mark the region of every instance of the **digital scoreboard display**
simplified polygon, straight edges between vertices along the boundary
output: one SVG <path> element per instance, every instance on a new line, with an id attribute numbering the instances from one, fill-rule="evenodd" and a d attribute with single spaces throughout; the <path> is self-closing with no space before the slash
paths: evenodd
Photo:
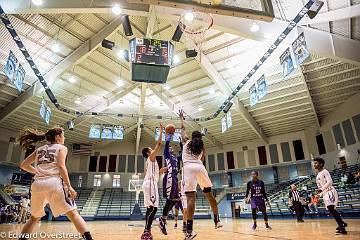
<path id="1" fill-rule="evenodd" d="M 151 39 L 143 38 L 145 39 L 135 38 L 130 41 L 130 51 L 132 63 L 141 64 L 169 65 L 171 65 L 173 57 L 174 48 L 173 44 L 168 41 L 163 40 Z"/>

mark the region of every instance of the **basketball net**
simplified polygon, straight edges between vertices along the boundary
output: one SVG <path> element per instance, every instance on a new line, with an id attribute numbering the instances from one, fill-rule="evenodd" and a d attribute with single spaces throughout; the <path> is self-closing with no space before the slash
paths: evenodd
<path id="1" fill-rule="evenodd" d="M 207 31 L 212 27 L 213 23 L 213 19 L 211 14 L 200 12 L 193 12 L 185 11 L 180 17 L 179 22 L 179 26 L 184 34 L 186 38 L 187 47 L 190 51 L 190 49 L 194 49 L 201 55 L 202 49 L 202 45 L 205 39 L 205 35 Z"/>

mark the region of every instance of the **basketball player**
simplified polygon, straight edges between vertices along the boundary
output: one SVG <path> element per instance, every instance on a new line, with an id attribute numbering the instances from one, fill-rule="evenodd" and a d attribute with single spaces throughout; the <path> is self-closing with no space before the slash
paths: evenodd
<path id="1" fill-rule="evenodd" d="M 339 213 L 336 208 L 338 201 L 338 194 L 336 190 L 333 186 L 333 182 L 330 174 L 324 167 L 325 163 L 324 159 L 320 158 L 321 157 L 317 157 L 313 159 L 314 163 L 314 167 L 318 173 L 317 174 L 316 181 L 318 188 L 316 191 L 318 196 L 322 196 L 326 207 L 330 213 L 336 221 L 338 225 L 337 229 L 336 234 L 347 234 L 345 227 L 348 225 L 342 219 Z"/>
<path id="2" fill-rule="evenodd" d="M 158 186 L 159 174 L 166 172 L 168 168 L 163 168 L 159 169 L 159 166 L 156 160 L 156 156 L 161 146 L 162 141 L 163 127 L 160 123 L 160 132 L 158 140 L 156 145 L 154 149 L 147 147 L 142 150 L 142 154 L 144 158 L 147 158 L 146 163 L 146 172 L 143 185 L 144 200 L 144 204 L 147 209 L 145 219 L 145 228 L 143 233 L 141 237 L 142 240 L 152 240 L 153 238 L 151 232 L 151 227 L 156 213 L 159 206 L 159 195 Z"/>
<path id="3" fill-rule="evenodd" d="M 183 227 L 182 229 L 183 233 L 186 233 L 186 226 L 187 204 L 187 200 L 184 192 L 182 186 L 182 182 L 180 179 L 179 184 L 179 191 L 180 191 L 179 195 L 181 200 L 176 203 L 175 208 L 175 213 L 174 217 L 175 223 L 174 228 L 176 229 L 177 227 L 179 210 L 181 210 L 183 215 Z"/>
<path id="4" fill-rule="evenodd" d="M 30 219 L 24 226 L 22 230 L 22 234 L 19 239 L 22 240 L 27 239 L 25 236 L 33 231 L 35 227 L 43 216 L 45 216 L 44 206 L 48 203 L 52 212 L 55 217 L 64 214 L 68 217 L 75 226 L 78 232 L 82 234 L 83 238 L 87 240 L 91 240 L 92 236 L 87 229 L 86 224 L 82 217 L 78 213 L 74 200 L 77 195 L 76 191 L 71 186 L 66 167 L 65 162 L 67 154 L 67 149 L 64 145 L 64 132 L 62 128 L 51 128 L 44 134 L 32 129 L 26 129 L 19 139 L 20 146 L 25 149 L 31 145 L 44 140 L 48 141 L 48 143 L 40 147 L 20 163 L 20 168 L 35 175 L 34 180 L 31 186 L 31 215 Z"/>
<path id="5" fill-rule="evenodd" d="M 258 172 L 256 171 L 252 171 L 251 173 L 252 179 L 247 184 L 247 188 L 245 197 L 247 202 L 247 203 L 251 202 L 252 215 L 253 221 L 253 225 L 252 229 L 256 231 L 257 225 L 257 221 L 256 223 L 257 215 L 257 211 L 261 211 L 263 215 L 265 223 L 266 228 L 270 230 L 271 230 L 271 228 L 268 223 L 268 216 L 266 210 L 265 200 L 267 201 L 268 205 L 270 205 L 265 190 L 265 185 L 263 181 L 258 179 Z"/>
<path id="6" fill-rule="evenodd" d="M 183 168 L 182 181 L 183 187 L 186 195 L 187 201 L 187 229 L 185 239 L 186 240 L 194 239 L 197 235 L 193 230 L 193 216 L 195 211 L 196 193 L 196 189 L 198 184 L 199 184 L 210 204 L 214 217 L 215 229 L 222 227 L 219 217 L 218 213 L 218 209 L 216 201 L 211 192 L 212 183 L 204 166 L 202 161 L 204 157 L 204 144 L 202 140 L 202 134 L 198 131 L 192 132 L 192 138 L 190 141 L 186 134 L 186 130 L 184 124 L 184 112 L 180 109 L 179 114 L 181 122 L 181 136 L 183 144 L 184 144 L 183 149 L 182 158 L 184 166 Z"/>
<path id="7" fill-rule="evenodd" d="M 167 217 L 169 213 L 177 203 L 181 202 L 179 191 L 179 183 L 177 175 L 179 174 L 179 167 L 181 159 L 181 155 L 177 156 L 174 154 L 173 149 L 170 145 L 170 142 L 173 137 L 173 134 L 169 133 L 167 136 L 164 151 L 164 156 L 167 166 L 167 171 L 163 179 L 163 196 L 166 200 L 165 206 L 164 206 L 162 215 L 159 219 L 159 225 L 161 232 L 165 235 L 167 235 L 166 224 Z"/>

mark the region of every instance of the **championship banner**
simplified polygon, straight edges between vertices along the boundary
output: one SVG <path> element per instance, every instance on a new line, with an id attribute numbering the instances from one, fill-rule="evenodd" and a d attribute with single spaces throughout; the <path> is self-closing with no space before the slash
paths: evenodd
<path id="1" fill-rule="evenodd" d="M 226 117 L 225 115 L 221 120 L 222 132 L 223 133 L 227 130 L 227 126 Z"/>
<path id="2" fill-rule="evenodd" d="M 48 125 L 50 124 L 50 120 L 52 112 L 51 111 L 50 107 L 48 106 L 46 110 L 45 121 Z"/>
<path id="3" fill-rule="evenodd" d="M 23 82 L 25 77 L 25 71 L 21 64 L 20 63 L 15 74 L 15 78 L 13 83 L 18 91 L 21 92 L 23 86 Z"/>
<path id="4" fill-rule="evenodd" d="M 228 130 L 231 126 L 232 128 L 232 118 L 231 111 L 230 111 L 226 114 L 227 124 L 227 128 Z"/>
<path id="5" fill-rule="evenodd" d="M 43 99 L 41 103 L 39 113 L 41 117 L 45 120 L 46 110 L 46 103 L 44 99 Z"/>
<path id="6" fill-rule="evenodd" d="M 287 48 L 284 52 L 280 57 L 280 61 L 283 71 L 283 76 L 286 77 L 295 69 L 292 57 L 291 56 L 290 48 Z"/>
<path id="7" fill-rule="evenodd" d="M 10 52 L 6 63 L 3 68 L 3 70 L 5 74 L 13 85 L 14 85 L 19 92 L 21 92 L 25 75 L 25 71 L 21 64 L 20 65 L 16 57 L 10 49 Z"/>
<path id="8" fill-rule="evenodd" d="M 295 60 L 297 64 L 298 65 L 302 64 L 310 55 L 309 51 L 307 47 L 305 38 L 304 33 L 301 33 L 298 37 L 292 44 L 292 49 L 294 54 Z"/>
<path id="9" fill-rule="evenodd" d="M 258 98 L 259 100 L 264 97 L 267 93 L 267 87 L 266 80 L 264 75 L 263 75 L 257 80 L 258 92 Z"/>
<path id="10" fill-rule="evenodd" d="M 250 89 L 249 88 L 250 100 L 250 105 L 251 107 L 255 105 L 256 105 L 257 101 L 258 101 L 257 92 L 256 86 L 254 83 Z"/>

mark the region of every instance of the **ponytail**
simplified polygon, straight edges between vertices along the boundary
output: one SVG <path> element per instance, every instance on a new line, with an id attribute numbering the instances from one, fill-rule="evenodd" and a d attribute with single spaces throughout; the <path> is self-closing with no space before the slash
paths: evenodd
<path id="1" fill-rule="evenodd" d="M 30 146 L 42 141 L 46 140 L 50 142 L 55 142 L 55 137 L 63 133 L 63 129 L 58 127 L 56 128 L 49 129 L 46 133 L 44 133 L 35 129 L 31 129 L 29 128 L 24 130 L 20 137 L 19 137 L 18 141 L 20 145 L 23 149 L 27 149 Z"/>
<path id="2" fill-rule="evenodd" d="M 192 139 L 189 143 L 188 146 L 188 150 L 194 155 L 200 155 L 201 153 L 204 149 L 204 144 L 203 142 L 201 133 L 197 131 L 194 131 L 192 134 Z"/>

